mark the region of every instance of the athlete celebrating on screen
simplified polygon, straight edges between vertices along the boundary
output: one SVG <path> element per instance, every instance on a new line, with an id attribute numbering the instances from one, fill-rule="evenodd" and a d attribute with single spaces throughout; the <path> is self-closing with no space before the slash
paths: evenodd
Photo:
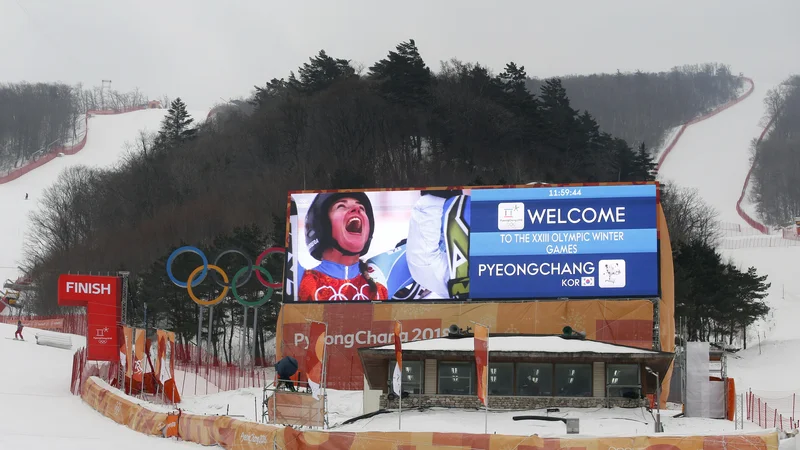
<path id="1" fill-rule="evenodd" d="M 374 233 L 375 221 L 371 202 L 365 193 L 327 193 L 317 195 L 310 206 L 305 219 L 306 231 L 306 243 L 310 253 L 314 258 L 321 261 L 319 265 L 305 272 L 300 283 L 298 297 L 299 301 L 387 300 L 388 296 L 387 288 L 371 278 L 367 264 L 359 259 L 368 252 Z"/>

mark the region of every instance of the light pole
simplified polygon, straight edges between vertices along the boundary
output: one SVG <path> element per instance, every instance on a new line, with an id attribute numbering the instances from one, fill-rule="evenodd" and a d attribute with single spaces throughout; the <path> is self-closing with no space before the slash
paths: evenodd
<path id="1" fill-rule="evenodd" d="M 661 426 L 660 413 L 660 378 L 658 373 L 654 372 L 651 368 L 646 366 L 645 368 L 647 372 L 655 376 L 656 378 L 656 401 L 655 401 L 657 409 L 655 428 L 655 433 L 664 432 Z"/>

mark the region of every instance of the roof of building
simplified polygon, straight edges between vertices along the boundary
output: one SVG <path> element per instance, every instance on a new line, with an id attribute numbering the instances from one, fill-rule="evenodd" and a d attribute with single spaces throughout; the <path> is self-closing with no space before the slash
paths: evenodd
<path id="1" fill-rule="evenodd" d="M 547 353 L 587 353 L 610 354 L 660 354 L 656 351 L 589 340 L 564 338 L 558 335 L 514 336 L 490 336 L 488 346 L 490 352 L 524 352 Z M 401 348 L 405 351 L 435 351 L 458 352 L 474 352 L 474 340 L 470 337 L 454 338 L 444 337 L 403 343 Z M 394 344 L 370 348 L 371 350 L 386 351 L 394 351 Z"/>

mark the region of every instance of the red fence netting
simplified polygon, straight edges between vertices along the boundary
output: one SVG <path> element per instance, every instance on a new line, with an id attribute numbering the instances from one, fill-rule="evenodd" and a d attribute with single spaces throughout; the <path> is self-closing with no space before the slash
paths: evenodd
<path id="1" fill-rule="evenodd" d="M 776 428 L 782 430 L 790 430 L 800 428 L 796 415 L 796 403 L 797 397 L 795 393 L 787 393 L 783 395 L 771 396 L 768 398 L 755 394 L 750 390 L 745 394 L 746 412 L 746 420 L 756 424 L 764 428 Z"/>
<path id="2" fill-rule="evenodd" d="M 85 314 L 65 314 L 63 315 L 49 315 L 45 316 L 35 315 L 7 316 L 0 316 L 0 323 L 11 324 L 16 324 L 20 319 L 25 327 L 84 336 L 86 336 L 87 330 L 87 323 Z"/>

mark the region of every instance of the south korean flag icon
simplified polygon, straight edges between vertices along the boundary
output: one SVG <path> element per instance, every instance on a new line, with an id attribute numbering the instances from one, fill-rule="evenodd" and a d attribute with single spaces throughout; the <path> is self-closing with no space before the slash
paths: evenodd
<path id="1" fill-rule="evenodd" d="M 595 278 L 590 276 L 583 276 L 585 277 L 581 277 L 581 286 L 586 287 L 591 287 L 595 286 Z"/>

